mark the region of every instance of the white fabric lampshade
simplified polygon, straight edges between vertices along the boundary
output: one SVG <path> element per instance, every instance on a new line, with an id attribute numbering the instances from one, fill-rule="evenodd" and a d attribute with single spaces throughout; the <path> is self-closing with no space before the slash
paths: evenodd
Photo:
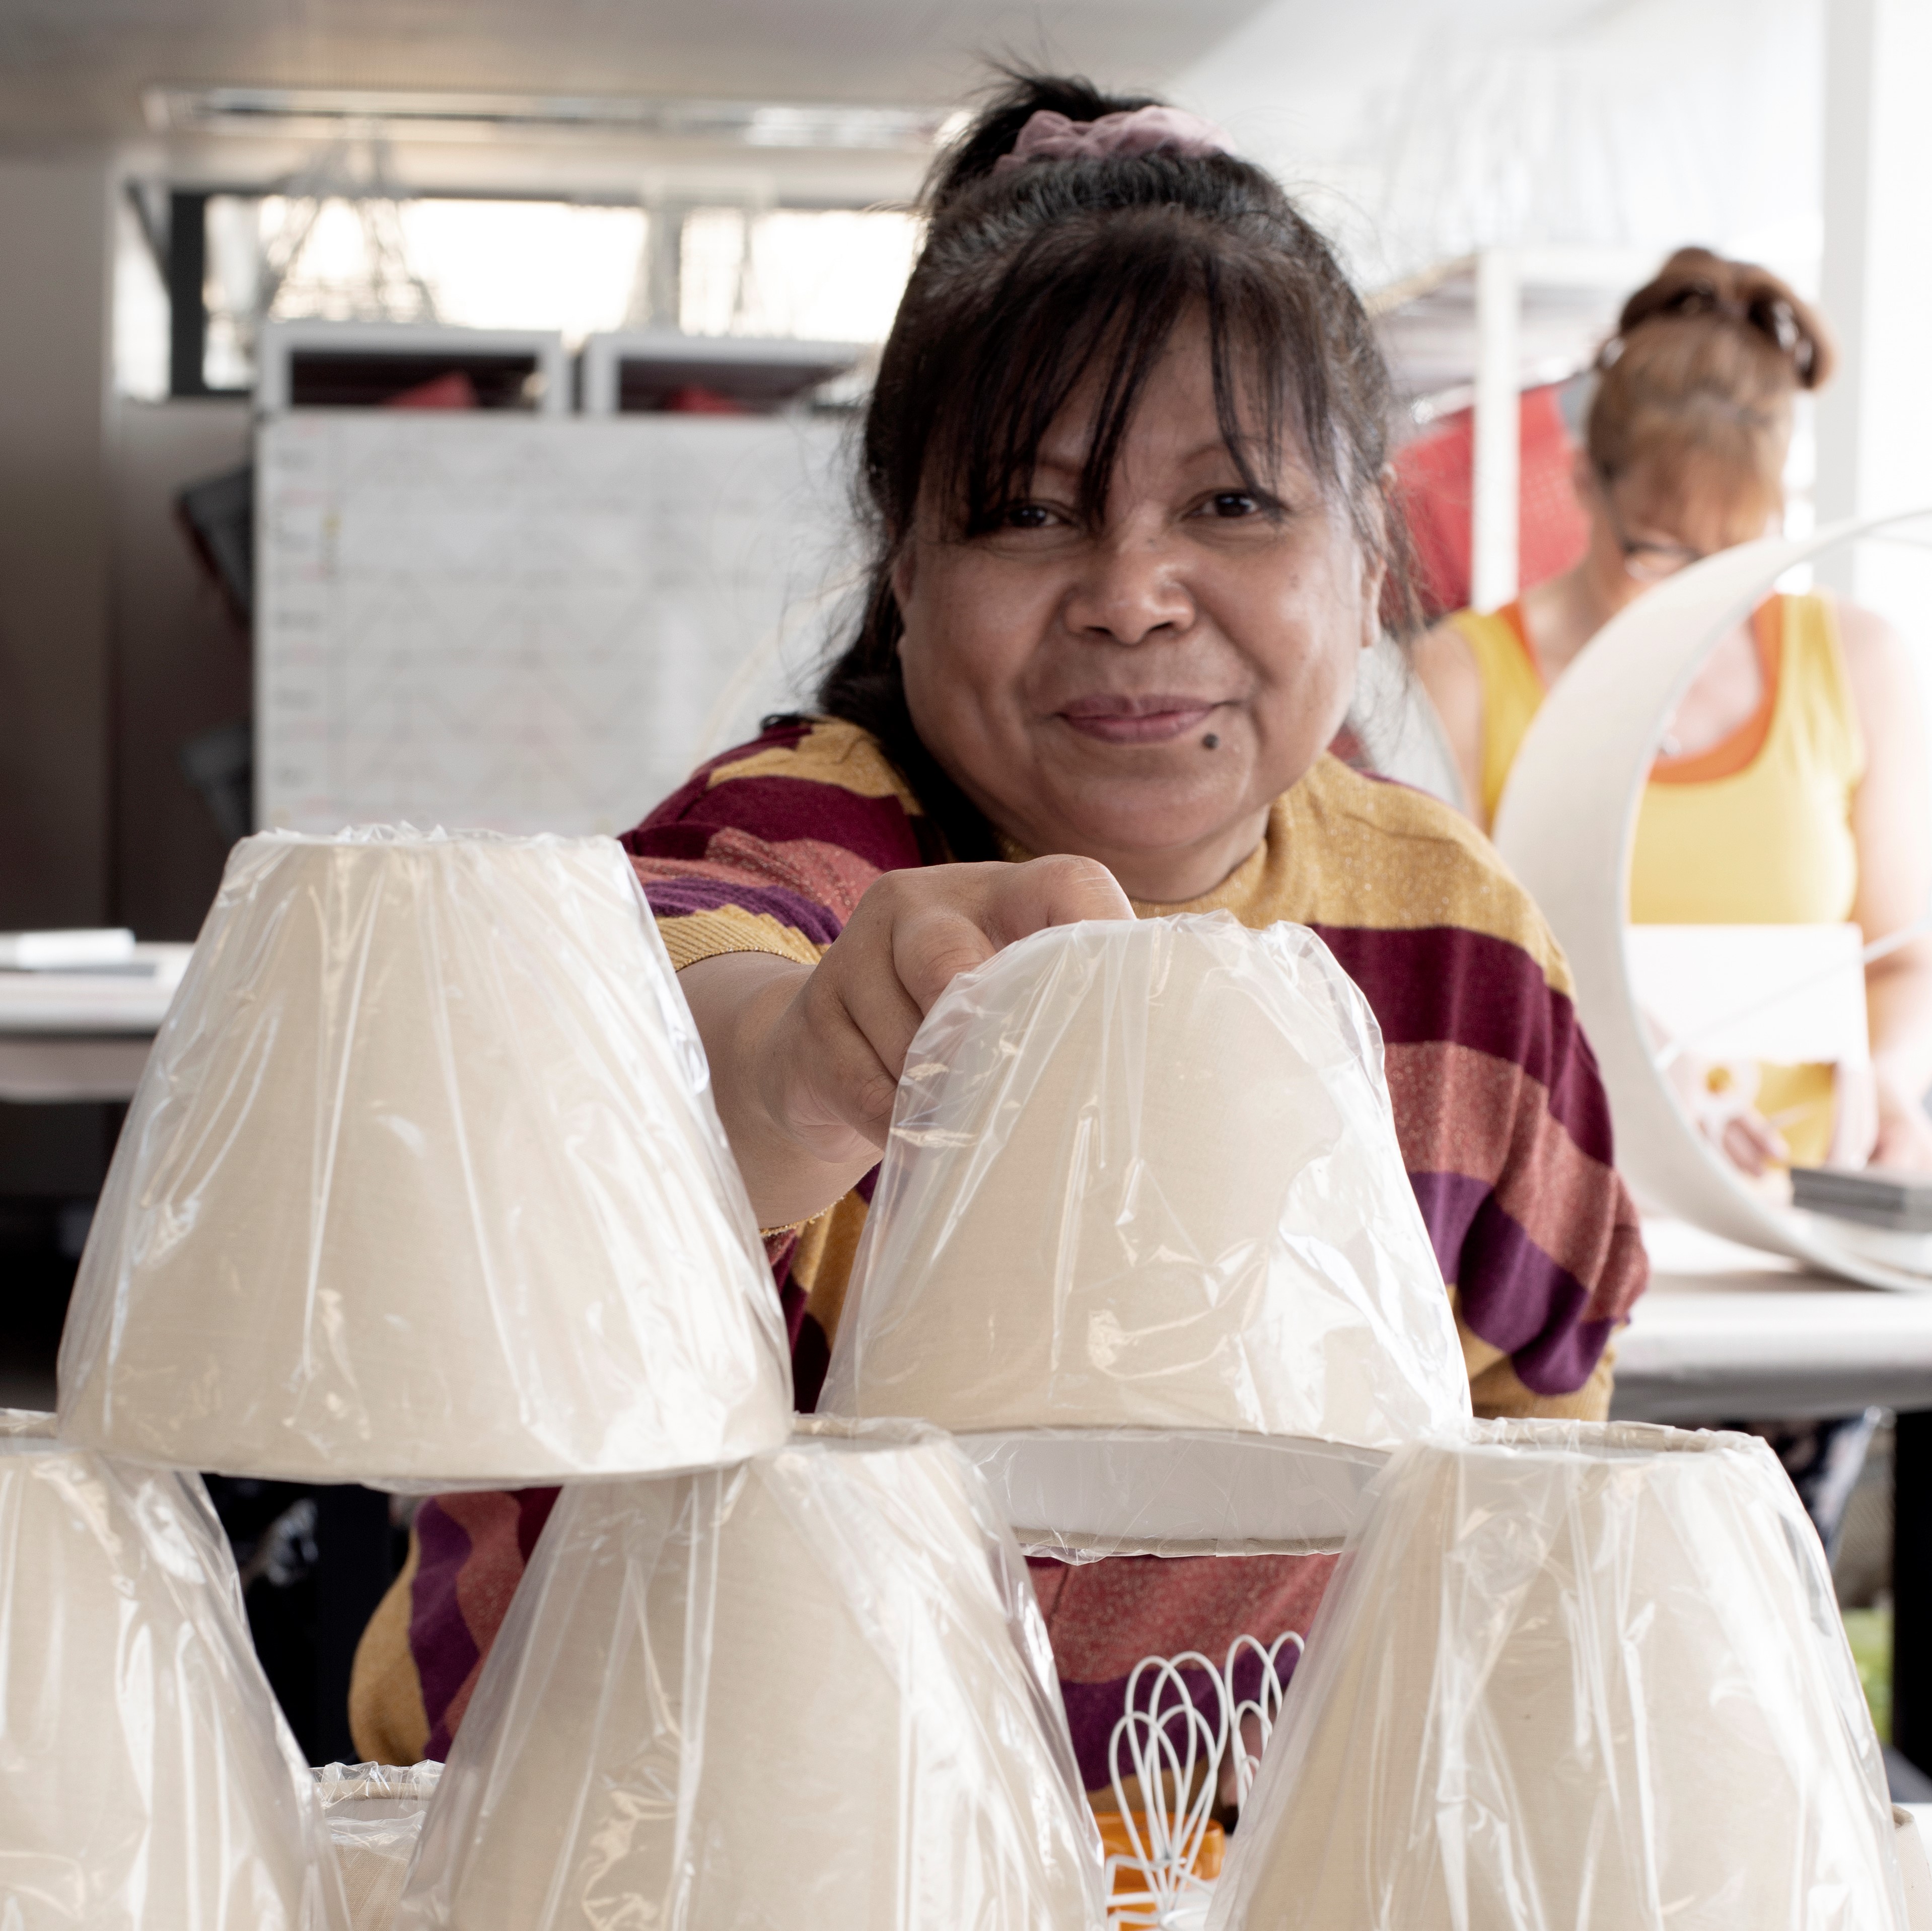
<path id="1" fill-rule="evenodd" d="M 409 1767 L 369 1762 L 318 1767 L 314 1773 L 316 1792 L 339 1867 L 353 1931 L 391 1931 L 393 1917 L 428 1806 L 443 1768 L 439 1762 L 428 1761 Z"/>
<path id="2" fill-rule="evenodd" d="M 1883 1766 L 1816 1534 L 1771 1450 L 1754 1438 L 1617 1424 L 1476 1423 L 1468 1439 L 1414 1444 L 1394 1455 L 1317 1618 L 1244 1813 L 1209 1921 L 1215 1931 L 1888 1931 L 1906 1921 Z"/>
<path id="3" fill-rule="evenodd" d="M 62 1437 L 143 1459 L 265 1477 L 437 1486 L 530 1483 L 711 1465 L 784 1440 L 791 1403 L 784 1336 L 750 1207 L 716 1117 L 702 1049 L 626 856 L 614 841 L 366 832 L 326 838 L 268 833 L 238 845 L 129 1113 L 84 1257 L 58 1366 Z"/>
<path id="4" fill-rule="evenodd" d="M 727 1471 L 565 1492 L 531 1560 L 455 1739 L 394 1922 L 397 1931 L 552 1931 L 595 1924 L 730 1927 L 730 1931 L 1100 1931 L 1104 1914 L 1100 1837 L 1082 1793 L 1043 1628 L 1023 1566 L 965 1459 L 943 1435 L 908 1423 L 848 1426 L 807 1421 L 790 1445 Z"/>
<path id="5" fill-rule="evenodd" d="M 0 1411 L 0 1924 L 18 1931 L 350 1931 L 345 1901 L 308 1772 L 256 1661 L 231 1555 L 198 1477 L 128 1466 L 54 1441 L 52 1417 Z"/>
<path id="6" fill-rule="evenodd" d="M 820 1405 L 826 1412 L 916 1415 L 980 1439 L 1016 1431 L 1204 1430 L 1381 1451 L 1469 1414 L 1467 1377 L 1442 1275 L 1400 1155 L 1382 1070 L 1381 1034 L 1366 1001 L 1314 933 L 1286 923 L 1255 931 L 1222 913 L 1055 927 L 1010 946 L 953 982 L 928 1013 L 909 1051 L 888 1144 Z M 1085 1471 L 1090 1494 L 1108 1488 L 1096 1463 Z M 1262 1485 L 1282 1490 L 1278 1460 Z"/>

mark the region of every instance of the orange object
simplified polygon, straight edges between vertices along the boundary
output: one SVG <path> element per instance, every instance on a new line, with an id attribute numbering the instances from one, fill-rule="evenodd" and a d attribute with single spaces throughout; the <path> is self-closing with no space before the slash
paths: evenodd
<path id="1" fill-rule="evenodd" d="M 1210 1819 L 1207 1825 L 1192 1866 L 1194 1875 L 1204 1880 L 1214 1880 L 1220 1876 L 1226 1852 L 1226 1837 L 1222 1825 Z M 1096 1814 L 1104 1849 L 1107 1856 L 1132 1858 L 1138 1854 L 1129 1832 L 1127 1814 L 1109 1810 Z M 1114 1895 L 1144 1890 L 1141 1874 L 1130 1867 L 1117 1867 L 1113 1885 Z M 1139 1813 L 1134 1813 L 1134 1822 L 1139 1828 L 1142 1844 L 1146 1843 L 1145 1822 Z"/>
<path id="2" fill-rule="evenodd" d="M 460 369 L 436 376 L 389 397 L 382 406 L 393 409 L 429 410 L 475 410 L 482 406 L 473 382 L 469 373 Z"/>
<path id="3" fill-rule="evenodd" d="M 1407 519 L 1414 553 L 1416 588 L 1430 621 L 1470 602 L 1473 472 L 1473 411 L 1465 409 L 1446 415 L 1396 451 L 1396 492 Z M 1519 574 L 1525 589 L 1556 575 L 1577 559 L 1588 544 L 1588 523 L 1570 481 L 1575 454 L 1552 385 L 1526 390 L 1520 397 Z"/>

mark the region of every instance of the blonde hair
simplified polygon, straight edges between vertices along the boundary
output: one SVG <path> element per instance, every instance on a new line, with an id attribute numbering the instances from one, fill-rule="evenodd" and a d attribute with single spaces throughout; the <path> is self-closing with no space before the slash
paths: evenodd
<path id="1" fill-rule="evenodd" d="M 1597 387 L 1587 415 L 1586 445 L 1592 464 L 1609 481 L 1659 464 L 1673 472 L 1692 457 L 1774 500 L 1779 496 L 1795 392 L 1821 387 L 1835 364 L 1835 349 L 1823 319 L 1780 278 L 1760 266 L 1728 260 L 1700 247 L 1675 252 L 1655 277 L 1626 301 L 1616 331 L 1598 355 Z"/>

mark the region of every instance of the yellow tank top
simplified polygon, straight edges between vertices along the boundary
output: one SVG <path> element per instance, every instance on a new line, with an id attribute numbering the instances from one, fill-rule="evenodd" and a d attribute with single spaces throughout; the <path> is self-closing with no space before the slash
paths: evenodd
<path id="1" fill-rule="evenodd" d="M 1636 923 L 1796 923 L 1841 922 L 1850 916 L 1858 878 L 1850 807 L 1864 767 L 1864 751 L 1830 601 L 1811 595 L 1775 596 L 1761 606 L 1752 620 L 1766 694 L 1756 715 L 1722 742 L 1696 757 L 1658 760 L 1640 810 L 1631 879 L 1630 917 Z M 1481 815 L 1490 823 L 1520 742 L 1546 691 L 1516 605 L 1493 613 L 1460 611 L 1449 619 L 1474 654 L 1484 695 Z M 1758 1108 L 1779 1125 L 1800 1163 L 1822 1159 L 1829 1143 L 1832 1117 L 1829 1068 L 1762 1067 Z"/>

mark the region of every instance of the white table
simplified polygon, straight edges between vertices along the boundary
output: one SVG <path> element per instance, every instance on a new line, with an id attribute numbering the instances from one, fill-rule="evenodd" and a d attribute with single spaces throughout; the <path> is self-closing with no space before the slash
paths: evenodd
<path id="1" fill-rule="evenodd" d="M 146 944 L 136 946 L 136 973 L 0 972 L 0 1101 L 31 1103 L 126 1100 L 133 1096 L 156 1032 L 164 1017 L 193 948 L 186 944 Z"/>
<path id="2" fill-rule="evenodd" d="M 1873 1404 L 1904 1410 L 1932 1410 L 1932 1279 L 1924 1293 L 1867 1290 L 1674 1222 L 1650 1221 L 1644 1229 L 1652 1265 L 1652 1284 L 1618 1343 L 1613 1411 L 1618 1418 L 1695 1424 L 1724 1417 L 1810 1417 L 1846 1414 Z"/>

